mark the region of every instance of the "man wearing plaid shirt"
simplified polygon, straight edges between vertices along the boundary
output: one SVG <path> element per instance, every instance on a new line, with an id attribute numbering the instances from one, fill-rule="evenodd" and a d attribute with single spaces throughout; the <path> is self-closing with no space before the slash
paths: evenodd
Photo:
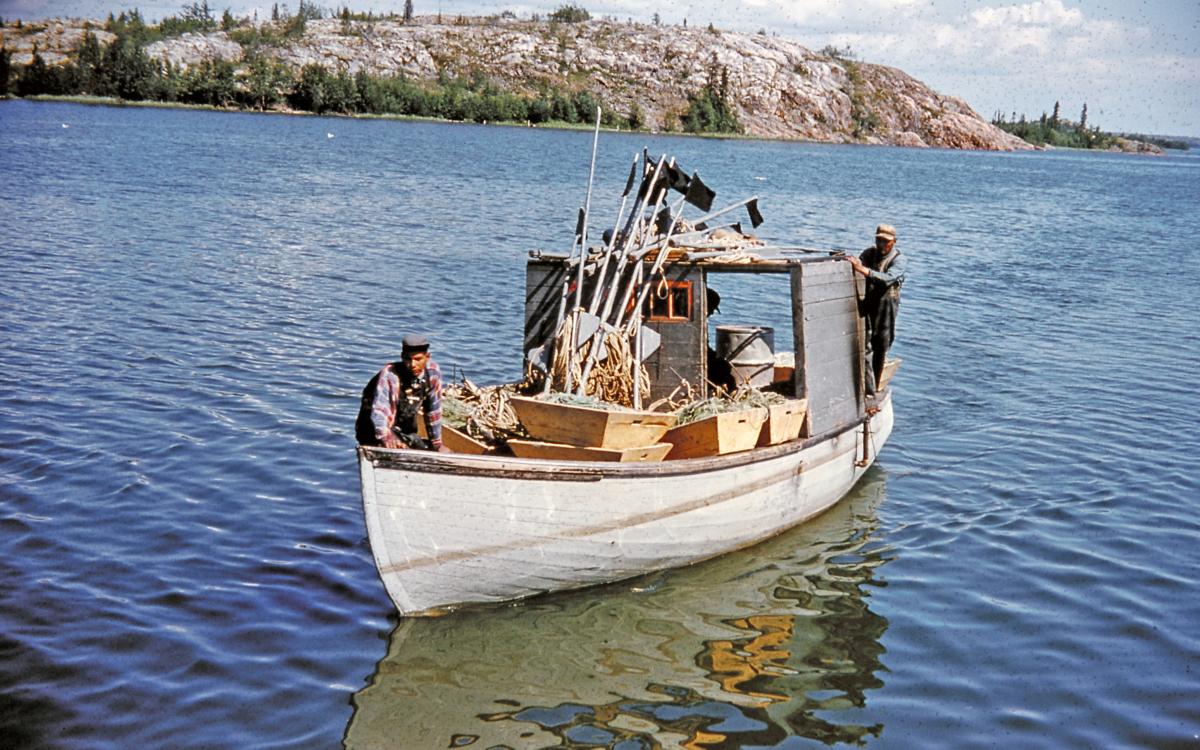
<path id="1" fill-rule="evenodd" d="M 438 451 L 444 451 L 441 438 L 441 375 L 439 367 L 429 356 L 429 343 L 425 335 L 409 334 L 402 337 L 402 360 L 385 365 L 363 391 L 359 414 L 356 424 L 356 437 L 361 444 L 397 448 L 413 448 Z M 417 412 L 423 409 L 427 440 L 418 436 L 416 422 Z"/>

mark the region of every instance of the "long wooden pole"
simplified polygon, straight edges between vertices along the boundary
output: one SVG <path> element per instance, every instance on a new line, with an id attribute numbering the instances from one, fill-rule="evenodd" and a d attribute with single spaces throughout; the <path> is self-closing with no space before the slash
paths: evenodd
<path id="1" fill-rule="evenodd" d="M 611 283 L 605 291 L 604 309 L 599 316 L 602 324 L 593 336 L 591 347 L 582 372 L 578 392 L 582 395 L 586 388 L 587 379 L 598 358 L 600 345 L 604 335 L 603 323 L 607 321 L 612 311 L 612 307 L 620 289 L 622 276 L 629 256 L 633 238 L 638 232 L 647 202 L 654 193 L 662 169 L 668 160 L 664 154 L 656 164 L 645 194 L 638 198 L 635 209 L 630 215 L 626 228 L 623 232 L 622 247 Z M 614 327 L 619 326 L 623 314 L 622 310 Z M 655 201 L 655 212 L 657 212 L 661 197 Z M 667 194 L 665 187 L 661 195 Z"/>
<path id="2" fill-rule="evenodd" d="M 601 119 L 601 109 L 598 105 L 596 109 L 596 117 L 588 182 L 583 215 L 583 226 L 580 242 L 580 255 L 576 283 L 574 311 L 572 314 L 578 317 L 578 312 L 581 308 L 584 279 L 584 270 L 587 253 L 587 237 L 591 195 L 594 181 L 594 175 Z M 571 392 L 573 378 L 572 373 L 578 340 L 579 320 L 572 327 L 572 331 L 567 358 L 567 370 L 565 376 L 565 392 Z"/>

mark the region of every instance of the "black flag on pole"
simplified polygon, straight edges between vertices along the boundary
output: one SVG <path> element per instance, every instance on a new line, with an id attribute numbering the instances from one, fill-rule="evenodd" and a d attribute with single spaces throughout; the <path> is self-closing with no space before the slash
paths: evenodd
<path id="1" fill-rule="evenodd" d="M 757 197 L 748 203 L 747 206 L 748 211 L 753 227 L 756 228 L 765 221 L 759 211 Z"/>
<path id="2" fill-rule="evenodd" d="M 692 205 L 705 212 L 711 210 L 713 200 L 715 199 L 716 193 L 701 180 L 698 174 L 694 172 L 691 177 L 685 195 L 685 200 Z"/>

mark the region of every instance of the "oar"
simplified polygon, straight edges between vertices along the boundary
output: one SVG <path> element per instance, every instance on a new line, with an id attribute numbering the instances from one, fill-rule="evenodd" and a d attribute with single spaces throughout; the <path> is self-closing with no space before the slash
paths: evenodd
<path id="1" fill-rule="evenodd" d="M 601 121 L 601 109 L 598 105 L 596 109 L 596 117 L 588 183 L 583 214 L 583 226 L 581 235 L 581 254 L 577 274 L 574 309 L 581 310 L 585 260 L 587 252 L 587 227 L 593 183 L 599 133 Z M 572 366 L 578 344 L 578 333 L 582 325 L 582 321 L 578 321 L 576 325 L 572 326 L 572 340 L 569 344 L 564 392 L 572 392 Z"/>
<path id="2" fill-rule="evenodd" d="M 645 205 L 651 195 L 658 195 L 655 204 L 656 213 L 662 198 L 666 193 L 666 186 L 660 191 L 655 189 L 662 171 L 668 160 L 664 154 L 659 160 L 649 178 L 649 183 L 644 178 L 636 204 L 635 210 L 631 213 L 621 237 L 622 248 L 611 282 L 605 289 L 603 310 L 599 316 L 599 320 L 607 321 L 612 312 L 613 303 L 616 298 L 628 259 L 633 238 L 644 217 Z M 582 395 L 586 389 L 587 380 L 601 352 L 605 330 L 614 330 L 619 327 L 619 323 L 611 327 L 601 325 L 592 337 L 592 345 L 582 371 L 578 392 Z"/>
<path id="3" fill-rule="evenodd" d="M 532 363 L 543 362 L 546 376 L 542 394 L 550 392 L 552 384 L 553 347 L 559 337 L 564 320 L 567 301 L 570 290 L 570 273 L 571 263 L 574 258 L 576 248 L 580 246 L 581 233 L 584 222 L 583 208 L 580 208 L 577 220 L 577 226 L 571 251 L 564 269 L 564 275 L 556 319 L 551 338 L 544 343 L 529 352 L 528 358 Z M 579 266 L 583 267 L 583 256 L 582 251 L 579 260 Z"/>
<path id="4" fill-rule="evenodd" d="M 606 278 L 607 268 L 618 239 L 617 231 L 621 221 L 627 201 L 635 179 L 637 167 L 640 155 L 635 155 L 622 196 L 620 207 L 612 230 L 613 234 L 605 246 L 605 250 L 600 267 L 593 279 L 594 287 L 591 301 L 589 305 L 589 312 L 593 314 L 597 312 L 602 295 L 602 290 Z"/>
<path id="5" fill-rule="evenodd" d="M 685 198 L 681 198 L 676 204 L 672 212 L 673 218 L 663 239 L 660 244 L 657 256 L 646 279 L 642 282 L 641 289 L 637 297 L 634 307 L 637 317 L 637 323 L 640 327 L 641 310 L 648 292 L 653 283 L 654 276 L 661 271 L 670 253 L 670 243 L 674 229 L 678 226 L 681 215 L 682 204 Z M 630 334 L 637 329 L 631 326 Z"/>
<path id="6" fill-rule="evenodd" d="M 614 295 L 621 305 L 615 314 L 614 326 L 619 328 L 624 321 L 627 307 L 632 295 L 632 290 L 637 287 L 636 272 L 630 278 L 626 285 L 624 294 Z M 669 190 L 669 184 L 658 191 L 653 209 L 650 213 L 651 218 L 657 216 Z M 632 247 L 626 255 L 626 260 L 631 258 L 637 253 L 647 249 L 654 243 L 649 243 L 638 247 L 636 251 Z M 611 310 L 612 298 L 609 298 L 607 310 Z M 637 256 L 638 260 L 645 255 L 643 251 L 642 255 Z M 604 319 L 608 319 L 607 313 Z M 615 287 L 612 291 L 616 291 Z"/>

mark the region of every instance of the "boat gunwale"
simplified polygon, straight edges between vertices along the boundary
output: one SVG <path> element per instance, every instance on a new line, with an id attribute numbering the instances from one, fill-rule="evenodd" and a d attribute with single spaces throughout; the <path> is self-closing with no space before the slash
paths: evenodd
<path id="1" fill-rule="evenodd" d="M 597 481 L 610 477 L 662 477 L 695 474 L 731 469 L 792 454 L 854 432 L 872 421 L 873 416 L 865 416 L 859 420 L 815 436 L 729 454 L 649 463 L 624 463 L 535 459 L 507 456 L 440 453 L 358 445 L 359 458 L 370 461 L 375 468 L 433 474 L 454 474 L 462 476 L 479 476 L 500 479 L 567 481 Z M 880 405 L 890 404 L 890 391 Z"/>

